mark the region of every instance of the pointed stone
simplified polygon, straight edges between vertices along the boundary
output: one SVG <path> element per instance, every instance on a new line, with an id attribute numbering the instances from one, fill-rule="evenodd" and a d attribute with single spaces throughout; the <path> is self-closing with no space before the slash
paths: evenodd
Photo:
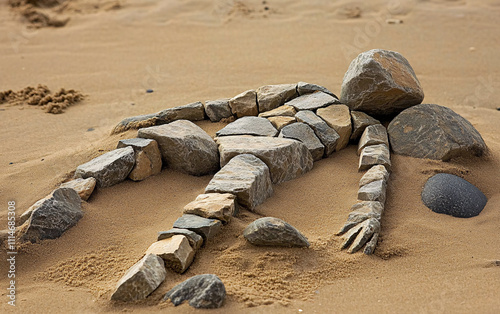
<path id="1" fill-rule="evenodd" d="M 195 252 L 189 243 L 188 239 L 183 235 L 175 235 L 171 237 L 154 243 L 147 249 L 146 254 L 155 254 L 163 259 L 166 267 L 170 268 L 174 271 L 180 273 L 185 272 L 192 262 L 194 258 Z"/>
<path id="2" fill-rule="evenodd" d="M 179 218 L 175 221 L 173 227 L 181 229 L 187 229 L 195 232 L 201 236 L 205 242 L 213 237 L 220 232 L 222 225 L 221 221 L 214 219 L 209 219 L 200 217 L 196 215 L 184 214 Z"/>
<path id="3" fill-rule="evenodd" d="M 372 125 L 367 127 L 363 133 L 359 141 L 358 146 L 358 156 L 363 149 L 368 146 L 380 144 L 384 144 L 389 147 L 388 137 L 386 128 L 382 124 Z"/>
<path id="4" fill-rule="evenodd" d="M 296 117 L 297 121 L 302 122 L 310 126 L 314 131 L 316 135 L 320 140 L 325 147 L 325 157 L 330 156 L 335 150 L 340 137 L 336 131 L 327 124 L 324 120 L 317 116 L 314 112 L 307 110 L 297 112 Z"/>
<path id="5" fill-rule="evenodd" d="M 255 90 L 248 90 L 230 99 L 229 104 L 232 114 L 239 118 L 245 116 L 258 116 L 257 97 Z"/>
<path id="6" fill-rule="evenodd" d="M 338 99 L 337 99 L 330 95 L 323 92 L 317 92 L 309 94 L 303 95 L 292 100 L 284 104 L 293 107 L 298 111 L 303 110 L 317 110 L 315 109 L 326 107 L 330 105 L 339 103 Z"/>
<path id="7" fill-rule="evenodd" d="M 224 128 L 215 133 L 218 136 L 249 135 L 260 136 L 275 136 L 279 133 L 273 126 L 269 120 L 265 118 L 257 117 L 242 117 L 224 127 Z"/>
<path id="8" fill-rule="evenodd" d="M 317 111 L 317 115 L 323 119 L 327 124 L 337 132 L 340 137 L 337 146 L 336 150 L 338 151 L 344 148 L 348 145 L 352 130 L 351 115 L 348 107 L 344 105 L 333 105 L 328 107 L 319 109 Z"/>
<path id="9" fill-rule="evenodd" d="M 374 145 L 365 147 L 361 152 L 359 162 L 358 171 L 366 170 L 376 165 L 383 165 L 385 168 L 390 170 L 391 167 L 390 154 L 388 147 L 384 144 Z"/>
<path id="10" fill-rule="evenodd" d="M 361 187 L 372 182 L 381 180 L 385 182 L 387 182 L 389 177 L 389 173 L 383 165 L 375 165 L 368 170 L 359 181 L 359 187 Z"/>
<path id="11" fill-rule="evenodd" d="M 96 185 L 96 179 L 92 177 L 90 177 L 86 179 L 79 178 L 63 183 L 58 187 L 61 188 L 71 188 L 75 190 L 79 195 L 82 200 L 86 201 L 91 195 Z"/>
<path id="12" fill-rule="evenodd" d="M 294 107 L 286 105 L 283 105 L 272 110 L 260 113 L 258 116 L 264 118 L 274 117 L 279 116 L 283 116 L 294 117 L 297 111 L 296 111 Z"/>
<path id="13" fill-rule="evenodd" d="M 288 125 L 290 125 L 297 121 L 295 117 L 283 116 L 273 116 L 275 117 L 271 117 L 267 118 L 278 131 L 279 131 L 284 127 Z"/>
<path id="14" fill-rule="evenodd" d="M 269 85 L 258 88 L 256 92 L 259 112 L 265 112 L 276 108 L 282 105 L 286 102 L 296 97 L 297 97 L 296 84 L 282 84 L 278 85 Z"/>
<path id="15" fill-rule="evenodd" d="M 192 277 L 177 285 L 165 294 L 164 300 L 170 299 L 175 306 L 181 305 L 184 301 L 189 300 L 189 305 L 195 308 L 205 308 L 209 309 L 216 308 L 220 308 L 223 304 L 226 294 L 226 290 L 224 285 L 220 279 L 216 275 L 208 274 L 203 274 Z"/>
<path id="16" fill-rule="evenodd" d="M 205 112 L 208 117 L 211 121 L 212 122 L 218 122 L 223 119 L 226 119 L 232 117 L 232 114 L 231 109 L 229 105 L 229 99 L 219 99 L 221 100 L 210 101 L 206 101 L 205 104 Z"/>
<path id="17" fill-rule="evenodd" d="M 359 139 L 366 128 L 367 127 L 371 125 L 380 124 L 380 121 L 375 119 L 372 117 L 363 112 L 357 111 L 351 111 L 351 115 L 353 128 L 353 131 L 351 135 L 351 141 L 355 141 Z"/>
<path id="18" fill-rule="evenodd" d="M 152 175 L 160 173 L 162 168 L 161 152 L 160 151 L 157 143 L 155 140 L 139 138 L 128 139 L 120 140 L 116 148 L 121 148 L 129 146 L 134 149 L 135 159 L 135 165 L 129 175 L 129 178 L 134 181 L 140 181 Z"/>
<path id="19" fill-rule="evenodd" d="M 325 147 L 318 138 L 313 131 L 307 124 L 300 122 L 288 126 L 284 127 L 281 131 L 279 135 L 280 138 L 288 138 L 297 140 L 305 144 L 309 150 L 314 160 L 315 161 L 320 160 L 323 158 Z"/>
<path id="20" fill-rule="evenodd" d="M 305 237 L 295 228 L 281 219 L 270 217 L 265 217 L 256 220 L 246 227 L 243 234 L 246 240 L 252 244 L 258 246 L 273 246 L 296 247 L 309 247 L 309 243 L 306 237 Z"/>
<path id="21" fill-rule="evenodd" d="M 157 242 L 158 241 L 159 241 L 173 237 L 175 235 L 184 235 L 188 240 L 192 248 L 196 251 L 203 245 L 203 238 L 195 232 L 187 229 L 173 228 L 171 230 L 158 232 Z"/>
<path id="22" fill-rule="evenodd" d="M 205 112 L 203 104 L 200 102 L 193 103 L 163 110 L 157 113 L 157 120 L 156 124 L 166 124 L 175 121 L 180 120 L 199 121 L 205 119 Z"/>
<path id="23" fill-rule="evenodd" d="M 375 181 L 365 185 L 361 187 L 358 191 L 358 200 L 365 201 L 376 201 L 385 204 L 386 196 L 386 183 L 382 180 L 378 180 L 380 181 Z"/>
<path id="24" fill-rule="evenodd" d="M 303 82 L 299 82 L 297 85 L 297 90 L 299 95 L 301 96 L 307 94 L 313 93 L 319 91 L 326 93 L 337 99 L 339 99 L 337 96 L 324 87 L 319 85 Z"/>
<path id="25" fill-rule="evenodd" d="M 225 223 L 229 222 L 231 218 L 235 213 L 235 202 L 236 196 L 232 194 L 228 193 L 210 193 L 198 195 L 195 201 L 191 202 L 184 207 L 184 214 L 191 214 L 206 218 L 216 219 L 220 220 Z"/>

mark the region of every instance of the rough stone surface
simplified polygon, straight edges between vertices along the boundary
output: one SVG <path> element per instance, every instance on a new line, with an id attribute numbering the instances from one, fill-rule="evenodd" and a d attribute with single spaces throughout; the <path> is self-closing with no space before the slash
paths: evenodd
<path id="1" fill-rule="evenodd" d="M 424 97 L 424 93 L 416 76 L 408 61 L 400 54 L 396 52 L 378 49 L 374 49 L 360 54 L 351 63 L 343 79 L 340 100 L 352 110 L 362 111 L 370 115 L 381 116 L 388 116 L 396 114 L 407 108 L 421 103 Z"/>
<path id="2" fill-rule="evenodd" d="M 313 166 L 313 158 L 306 146 L 302 143 L 294 140 L 274 137 L 257 137 L 232 136 L 228 137 L 221 137 L 217 140 L 219 145 L 221 167 L 235 156 L 242 154 L 251 154 L 262 160 L 269 168 L 272 182 L 276 184 L 293 179 L 311 170 Z"/>
<path id="3" fill-rule="evenodd" d="M 203 104 L 200 102 L 193 103 L 163 110 L 157 113 L 157 120 L 156 124 L 164 124 L 179 120 L 199 121 L 205 119 L 205 110 Z"/>
<path id="4" fill-rule="evenodd" d="M 384 144 L 389 147 L 388 137 L 386 128 L 382 124 L 372 125 L 367 127 L 363 133 L 359 141 L 358 146 L 358 156 L 364 147 L 380 144 Z"/>
<path id="5" fill-rule="evenodd" d="M 296 111 L 294 107 L 286 105 L 282 105 L 282 106 L 276 108 L 272 110 L 260 113 L 258 116 L 264 118 L 274 117 L 279 116 L 283 116 L 294 117 L 297 111 Z"/>
<path id="6" fill-rule="evenodd" d="M 163 162 L 171 168 L 177 170 L 193 175 L 201 176 L 217 171 L 219 167 L 219 157 L 217 145 L 207 133 L 190 121 L 184 120 L 179 120 L 166 125 L 156 126 L 139 130 L 138 137 L 153 139 L 157 141 L 162 155 Z"/>
<path id="7" fill-rule="evenodd" d="M 488 201 L 486 197 L 477 187 L 465 180 L 457 176 L 445 173 L 439 173 L 430 178 L 425 184 L 422 193 L 422 201 L 428 208 L 437 213 L 445 214 L 461 218 L 469 218 L 479 215 Z"/>
<path id="8" fill-rule="evenodd" d="M 203 244 L 203 239 L 200 235 L 193 231 L 186 229 L 172 228 L 172 229 L 165 231 L 158 232 L 157 242 L 158 241 L 159 241 L 173 237 L 175 235 L 184 235 L 188 240 L 191 246 L 195 251 L 199 249 Z"/>
<path id="9" fill-rule="evenodd" d="M 225 223 L 229 222 L 231 218 L 235 213 L 236 209 L 235 202 L 236 197 L 234 194 L 226 193 L 210 193 L 198 195 L 195 201 L 191 202 L 184 207 L 184 214 L 190 214 L 197 215 L 201 217 L 221 220 L 221 221 Z M 270 177 L 269 180 L 270 183 Z"/>
<path id="10" fill-rule="evenodd" d="M 348 231 L 352 228 L 368 219 L 375 219 L 380 220 L 384 209 L 384 205 L 380 202 L 376 201 L 360 201 L 352 206 L 346 224 L 342 228 L 336 235 L 340 235 Z"/>
<path id="11" fill-rule="evenodd" d="M 63 183 L 58 187 L 61 188 L 71 188 L 75 190 L 79 195 L 81 199 L 85 201 L 88 200 L 94 190 L 96 183 L 97 182 L 95 178 L 91 177 L 90 177 L 86 179 L 79 178 Z"/>
<path id="12" fill-rule="evenodd" d="M 162 258 L 165 262 L 165 266 L 171 268 L 174 272 L 182 273 L 186 271 L 193 261 L 195 253 L 186 236 L 182 235 L 174 235 L 172 237 L 155 242 L 148 248 L 145 254 L 154 254 Z"/>
<path id="13" fill-rule="evenodd" d="M 319 85 L 303 82 L 299 82 L 297 85 L 297 89 L 299 96 L 300 96 L 320 91 L 330 95 L 335 98 L 338 99 L 338 97 L 334 94 L 324 87 Z"/>
<path id="14" fill-rule="evenodd" d="M 263 136 L 276 136 L 278 132 L 271 123 L 268 119 L 259 117 L 242 117 L 231 123 L 230 123 L 222 129 L 215 133 L 218 136 L 246 135 Z"/>
<path id="15" fill-rule="evenodd" d="M 268 166 L 261 160 L 253 155 L 247 154 L 241 154 L 233 158 L 218 172 L 217 172 L 209 183 L 205 190 L 206 193 L 230 193 L 236 196 L 238 204 L 242 205 L 252 211 L 269 197 L 273 194 L 273 190 Z"/>
<path id="16" fill-rule="evenodd" d="M 282 105 L 286 102 L 296 97 L 297 95 L 296 88 L 297 84 L 281 84 L 279 85 L 269 85 L 258 88 L 256 92 L 259 112 L 265 112 L 276 108 Z"/>
<path id="17" fill-rule="evenodd" d="M 330 156 L 335 150 L 340 137 L 336 131 L 327 124 L 324 120 L 317 116 L 314 112 L 307 110 L 297 112 L 296 117 L 297 121 L 302 122 L 310 126 L 314 131 L 316 135 L 320 140 L 325 147 L 325 157 Z"/>
<path id="18" fill-rule="evenodd" d="M 364 131 L 368 126 L 373 125 L 380 124 L 380 121 L 370 116 L 363 112 L 357 111 L 351 111 L 351 115 L 353 130 L 351 136 L 351 141 L 355 141 L 359 139 Z"/>
<path id="19" fill-rule="evenodd" d="M 128 270 L 118 283 L 116 288 L 111 297 L 111 300 L 121 301 L 125 301 L 127 302 L 145 299 L 149 295 L 165 280 L 167 272 L 164 265 L 164 261 L 159 257 L 153 254 L 149 254 L 145 256 Z"/>
<path id="20" fill-rule="evenodd" d="M 261 246 L 273 246 L 296 247 L 309 247 L 309 243 L 306 237 L 305 237 L 295 228 L 281 219 L 270 217 L 265 217 L 256 220 L 246 227 L 243 234 L 247 241 L 254 245 Z"/>
<path id="21" fill-rule="evenodd" d="M 148 127 L 156 125 L 158 117 L 157 114 L 145 114 L 147 115 L 142 115 L 131 117 L 125 118 L 114 127 L 112 134 L 116 134 L 119 133 L 124 132 L 130 129 L 137 129 L 145 127 Z"/>
<path id="22" fill-rule="evenodd" d="M 358 189 L 358 200 L 363 201 L 376 201 L 384 204 L 386 199 L 386 182 L 383 180 L 379 180 L 367 184 Z"/>
<path id="23" fill-rule="evenodd" d="M 372 182 L 382 180 L 387 183 L 389 177 L 389 173 L 383 165 L 377 165 L 372 167 L 362 176 L 362 177 L 359 182 L 359 187 L 361 187 Z"/>
<path id="24" fill-rule="evenodd" d="M 284 104 L 293 107 L 298 111 L 303 110 L 317 110 L 315 109 L 326 107 L 330 105 L 339 103 L 338 99 L 337 99 L 330 95 L 323 92 L 314 92 L 316 93 L 306 94 L 296 98 Z"/>
<path id="25" fill-rule="evenodd" d="M 258 114 L 257 98 L 255 90 L 248 90 L 230 99 L 229 104 L 232 113 L 238 118 L 245 116 L 257 116 Z"/>
<path id="26" fill-rule="evenodd" d="M 439 159 L 445 161 L 456 157 L 481 156 L 487 152 L 487 146 L 479 133 L 471 123 L 450 109 L 445 107 L 431 104 L 422 104 L 405 110 L 392 120 L 388 127 L 388 130 L 391 146 L 395 153 L 419 158 Z"/>
<path id="27" fill-rule="evenodd" d="M 323 119 L 327 124 L 337 132 L 340 138 L 338 139 L 336 150 L 338 151 L 344 148 L 348 145 L 350 138 L 352 130 L 351 115 L 348 107 L 344 105 L 333 105 L 325 108 L 321 108 L 317 110 L 317 115 Z"/>
<path id="28" fill-rule="evenodd" d="M 280 131 L 279 137 L 284 138 L 288 138 L 297 140 L 305 144 L 309 150 L 315 162 L 316 161 L 322 159 L 325 151 L 325 147 L 318 138 L 313 130 L 306 123 L 298 122 L 285 127 Z"/>
<path id="29" fill-rule="evenodd" d="M 164 298 L 164 300 L 170 299 L 175 306 L 182 304 L 184 301 L 189 300 L 189 305 L 195 308 L 219 308 L 222 306 L 225 299 L 226 293 L 225 287 L 222 281 L 216 275 L 208 274 L 202 274 L 190 278 L 168 291 Z"/>
<path id="30" fill-rule="evenodd" d="M 359 162 L 358 170 L 361 171 L 366 170 L 376 165 L 381 165 L 385 166 L 385 168 L 390 170 L 391 167 L 390 154 L 388 147 L 384 144 L 377 144 L 379 145 L 374 145 L 366 147 L 361 151 Z"/>
<path id="31" fill-rule="evenodd" d="M 74 177 L 86 179 L 86 178 L 93 177 L 96 179 L 98 188 L 102 188 L 111 186 L 125 180 L 135 165 L 134 150 L 130 147 L 126 147 L 124 148 L 116 149 L 93 159 L 90 161 L 77 167 Z"/>
<path id="32" fill-rule="evenodd" d="M 157 141 L 151 139 L 137 138 L 128 139 L 120 140 L 116 148 L 121 148 L 129 146 L 134 149 L 135 159 L 135 165 L 129 175 L 129 178 L 134 181 L 138 181 L 143 180 L 149 176 L 157 174 L 161 172 L 162 166 L 161 152 L 160 152 Z"/>
<path id="33" fill-rule="evenodd" d="M 221 221 L 214 219 L 209 219 L 205 218 L 195 215 L 188 214 L 184 214 L 174 222 L 173 228 L 186 229 L 193 231 L 202 236 L 204 242 L 216 235 L 221 229 L 222 225 Z"/>
<path id="34" fill-rule="evenodd" d="M 283 116 L 274 116 L 276 117 L 271 117 L 267 118 L 278 131 L 279 131 L 284 127 L 288 125 L 290 125 L 296 122 L 296 118 L 295 117 Z"/>
<path id="35" fill-rule="evenodd" d="M 217 122 L 223 119 L 225 119 L 231 117 L 232 115 L 231 109 L 229 105 L 229 99 L 219 99 L 221 100 L 210 101 L 206 101 L 205 104 L 205 112 L 208 117 L 211 121 L 212 122 Z"/>
<path id="36" fill-rule="evenodd" d="M 83 216 L 83 212 L 81 209 L 81 199 L 76 191 L 70 188 L 58 188 L 52 193 L 51 197 L 44 199 L 41 205 L 32 211 L 31 215 L 27 223 L 27 227 L 19 239 L 24 242 L 26 241 L 35 242 L 46 239 L 54 239 L 59 237 L 66 231 L 77 224 L 77 223 Z"/>

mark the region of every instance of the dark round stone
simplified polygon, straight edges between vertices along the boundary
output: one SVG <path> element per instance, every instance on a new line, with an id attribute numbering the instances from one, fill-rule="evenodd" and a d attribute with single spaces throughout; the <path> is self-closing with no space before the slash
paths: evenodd
<path id="1" fill-rule="evenodd" d="M 445 173 L 439 173 L 429 179 L 424 186 L 421 197 L 424 204 L 434 212 L 445 214 L 461 218 L 469 218 L 479 215 L 487 203 L 487 198 L 479 189 L 467 181 L 457 176 Z"/>

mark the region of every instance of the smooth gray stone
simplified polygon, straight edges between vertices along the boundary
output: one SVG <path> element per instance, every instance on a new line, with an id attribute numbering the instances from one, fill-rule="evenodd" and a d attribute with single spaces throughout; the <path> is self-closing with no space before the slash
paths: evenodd
<path id="1" fill-rule="evenodd" d="M 231 117 L 232 115 L 231 109 L 229 105 L 229 99 L 219 99 L 221 100 L 207 101 L 205 103 L 205 112 L 208 117 L 211 121 L 212 122 L 217 122 L 223 119 L 225 119 Z"/>
<path id="2" fill-rule="evenodd" d="M 419 158 L 426 158 L 447 161 L 456 157 L 483 156 L 487 151 L 487 146 L 479 133 L 469 121 L 459 115 L 449 108 L 432 104 L 422 104 L 405 110 L 392 120 L 388 127 L 388 132 L 391 146 L 394 152 L 398 154 Z"/>
<path id="3" fill-rule="evenodd" d="M 469 218 L 479 215 L 488 201 L 486 197 L 478 188 L 467 181 L 457 176 L 445 173 L 439 173 L 430 178 L 425 184 L 421 195 L 423 203 L 430 209 L 435 212 L 461 218 Z"/>
<path id="4" fill-rule="evenodd" d="M 259 112 L 265 112 L 276 108 L 283 105 L 286 102 L 296 97 L 297 97 L 296 84 L 282 84 L 278 85 L 268 85 L 260 87 L 256 90 L 258 107 Z"/>
<path id="5" fill-rule="evenodd" d="M 359 139 L 363 133 L 366 128 L 367 127 L 371 125 L 380 124 L 380 121 L 370 116 L 363 112 L 357 111 L 351 111 L 352 124 L 353 130 L 350 139 L 351 141 L 355 141 Z"/>
<path id="6" fill-rule="evenodd" d="M 361 137 L 358 144 L 358 156 L 364 147 L 380 144 L 384 144 L 389 147 L 388 137 L 386 128 L 380 124 L 377 124 L 366 127 L 366 128 Z"/>
<path id="7" fill-rule="evenodd" d="M 173 237 L 175 235 L 185 235 L 188 240 L 191 246 L 194 250 L 198 250 L 203 244 L 203 238 L 195 232 L 187 229 L 173 228 L 171 230 L 158 232 L 157 242 L 158 241 L 159 241 Z"/>
<path id="8" fill-rule="evenodd" d="M 226 294 L 225 286 L 224 285 L 220 278 L 212 274 L 205 274 L 192 277 L 177 285 L 165 294 L 164 300 L 170 299 L 173 304 L 177 306 L 187 300 L 189 301 L 189 305 L 195 308 L 220 308 L 223 304 Z"/>
<path id="9" fill-rule="evenodd" d="M 288 138 L 297 140 L 305 144 L 309 150 L 314 160 L 315 161 L 320 160 L 323 158 L 325 147 L 318 138 L 313 131 L 306 123 L 298 122 L 284 127 L 281 131 L 279 135 L 280 138 Z"/>
<path id="10" fill-rule="evenodd" d="M 332 128 L 322 119 L 318 116 L 312 111 L 308 110 L 303 110 L 298 112 L 295 116 L 297 121 L 305 123 L 313 129 L 316 135 L 320 140 L 325 147 L 324 156 L 327 157 L 331 155 L 335 150 L 337 146 L 338 142 L 340 138 L 339 134 Z"/>
<path id="11" fill-rule="evenodd" d="M 245 229 L 243 234 L 246 240 L 252 244 L 258 246 L 273 246 L 296 247 L 309 247 L 309 243 L 306 237 L 305 237 L 295 228 L 281 219 L 270 217 L 265 217 L 256 220 L 248 225 Z"/>
<path id="12" fill-rule="evenodd" d="M 49 239 L 54 239 L 59 237 L 66 231 L 77 224 L 77 223 L 83 216 L 83 212 L 81 209 L 81 199 L 77 192 L 70 188 L 60 188 L 55 190 L 49 198 L 45 199 L 41 205 L 33 211 L 29 219 L 27 228 L 20 237 L 22 242 L 29 241 L 34 243 L 40 240 Z"/>
<path id="13" fill-rule="evenodd" d="M 189 214 L 184 214 L 174 222 L 173 228 L 186 229 L 193 231 L 202 236 L 204 242 L 211 238 L 220 232 L 222 225 L 221 221 L 214 219 L 209 219 Z"/>
<path id="14" fill-rule="evenodd" d="M 330 95 L 320 91 L 314 93 L 302 95 L 284 104 L 293 107 L 298 111 L 303 110 L 317 110 L 315 109 L 326 107 L 330 105 L 340 103 L 337 99 Z"/>
<path id="15" fill-rule="evenodd" d="M 272 137 L 277 135 L 278 131 L 276 129 L 268 119 L 259 117 L 248 116 L 246 117 L 242 117 L 231 123 L 230 123 L 222 129 L 215 133 L 218 136 L 228 136 L 243 135 L 264 136 L 268 136 Z"/>
<path id="16" fill-rule="evenodd" d="M 299 82 L 297 85 L 297 89 L 299 96 L 312 93 L 319 91 L 326 93 L 337 99 L 339 99 L 337 96 L 327 89 L 325 87 L 318 85 L 310 83 L 303 82 Z"/>
<path id="17" fill-rule="evenodd" d="M 124 132 L 130 129 L 137 129 L 156 125 L 157 119 L 158 118 L 157 114 L 145 114 L 147 115 L 142 115 L 130 117 L 124 119 L 117 124 L 112 131 L 111 134 L 115 134 Z"/>
<path id="18" fill-rule="evenodd" d="M 382 203 L 380 204 L 385 204 L 386 196 L 386 183 L 382 180 L 378 180 L 380 181 L 375 181 L 365 185 L 359 188 L 358 193 L 358 200 L 365 201 L 376 201 Z"/>
<path id="19" fill-rule="evenodd" d="M 135 163 L 134 151 L 132 147 L 126 147 L 124 148 L 116 149 L 93 159 L 90 161 L 77 167 L 74 177 L 86 179 L 86 178 L 93 177 L 96 179 L 98 188 L 103 188 L 111 186 L 125 180 L 134 167 Z"/>
<path id="20" fill-rule="evenodd" d="M 203 104 L 200 102 L 193 103 L 163 110 L 157 113 L 157 125 L 166 124 L 174 121 L 179 120 L 200 121 L 205 119 L 205 110 Z"/>

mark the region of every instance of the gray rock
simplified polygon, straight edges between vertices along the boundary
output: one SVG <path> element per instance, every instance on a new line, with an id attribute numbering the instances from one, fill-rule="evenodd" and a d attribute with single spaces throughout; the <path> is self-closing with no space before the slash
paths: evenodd
<path id="1" fill-rule="evenodd" d="M 205 110 L 203 104 L 200 102 L 193 103 L 163 110 L 157 113 L 157 120 L 156 124 L 166 124 L 175 121 L 180 120 L 199 121 L 205 119 Z"/>
<path id="2" fill-rule="evenodd" d="M 164 261 L 159 257 L 153 254 L 148 254 L 130 268 L 119 281 L 116 288 L 111 297 L 111 300 L 122 301 L 128 302 L 145 299 L 149 295 L 165 280 L 167 272 L 164 265 Z"/>
<path id="3" fill-rule="evenodd" d="M 296 112 L 295 108 L 287 105 L 283 105 L 281 106 L 276 108 L 272 110 L 260 113 L 258 116 L 264 118 L 283 116 L 294 117 L 297 111 Z"/>
<path id="4" fill-rule="evenodd" d="M 360 54 L 351 63 L 343 79 L 340 100 L 352 110 L 362 111 L 370 115 L 381 116 L 388 116 L 396 114 L 407 108 L 421 103 L 424 97 L 424 93 L 416 76 L 408 61 L 400 54 L 396 52 L 378 49 L 374 49 Z"/>
<path id="5" fill-rule="evenodd" d="M 309 110 L 298 111 L 295 116 L 298 122 L 302 122 L 310 126 L 314 131 L 316 135 L 320 140 L 325 147 L 325 157 L 330 156 L 335 150 L 340 137 L 336 131 L 327 124 L 324 120 L 319 117 L 313 112 Z"/>
<path id="6" fill-rule="evenodd" d="M 380 124 L 380 121 L 370 116 L 363 112 L 357 111 L 351 111 L 351 114 L 353 130 L 351 136 L 351 141 L 355 141 L 358 140 L 366 128 L 367 127 L 371 125 Z"/>
<path id="7" fill-rule="evenodd" d="M 219 157 L 217 145 L 209 135 L 199 127 L 190 121 L 184 120 L 179 120 L 166 125 L 156 126 L 139 130 L 138 137 L 153 139 L 157 141 L 161 152 L 163 161 L 168 167 L 193 175 L 201 176 L 217 171 L 219 167 Z"/>
<path id="8" fill-rule="evenodd" d="M 382 180 L 378 180 L 380 181 L 375 181 L 367 184 L 358 189 L 358 200 L 363 201 L 376 201 L 384 204 L 386 199 L 386 182 Z"/>
<path id="9" fill-rule="evenodd" d="M 28 221 L 27 227 L 20 237 L 21 242 L 35 242 L 46 239 L 54 239 L 60 237 L 66 231 L 77 224 L 77 223 L 83 216 L 83 212 L 81 209 L 81 199 L 77 192 L 70 188 L 60 188 L 55 190 L 50 198 L 45 199 L 41 205 L 33 211 Z"/>
<path id="10" fill-rule="evenodd" d="M 232 115 L 231 109 L 229 105 L 229 99 L 219 99 L 221 100 L 210 101 L 206 101 L 205 104 L 205 112 L 208 117 L 211 121 L 212 122 L 217 122 L 223 119 L 225 119 L 231 117 Z"/>
<path id="11" fill-rule="evenodd" d="M 358 171 L 366 170 L 376 165 L 383 165 L 387 169 L 391 169 L 390 153 L 388 147 L 384 144 L 374 145 L 365 147 L 361 152 L 359 162 Z"/>
<path id="12" fill-rule="evenodd" d="M 111 134 L 115 134 L 124 132 L 130 129 L 139 129 L 144 127 L 148 127 L 156 125 L 158 117 L 157 114 L 149 114 L 145 115 L 130 117 L 124 119 L 115 126 L 111 133 Z"/>
<path id="13" fill-rule="evenodd" d="M 303 82 L 299 82 L 297 85 L 297 89 L 299 96 L 300 96 L 320 91 L 330 95 L 335 98 L 338 99 L 338 97 L 334 94 L 324 87 L 319 85 Z"/>
<path id="14" fill-rule="evenodd" d="M 218 138 L 221 167 L 227 163 L 234 157 L 241 154 L 251 154 L 259 158 L 268 166 L 271 176 L 272 183 L 276 184 L 293 179 L 311 170 L 313 166 L 313 158 L 306 146 L 302 143 L 295 140 L 272 137 L 227 136 Z"/>
<path id="15" fill-rule="evenodd" d="M 376 219 L 380 221 L 384 209 L 384 205 L 380 202 L 376 201 L 360 201 L 352 206 L 346 223 L 343 227 L 336 235 L 341 235 L 348 231 L 352 228 L 368 219 Z"/>
<path id="16" fill-rule="evenodd" d="M 439 173 L 430 178 L 425 184 L 421 195 L 423 203 L 430 209 L 435 212 L 461 218 L 469 218 L 479 215 L 488 201 L 486 197 L 477 187 L 465 180 L 457 176 L 445 173 Z"/>
<path id="17" fill-rule="evenodd" d="M 220 232 L 222 225 L 221 221 L 214 219 L 209 219 L 189 214 L 184 214 L 174 222 L 173 228 L 186 229 L 190 230 L 195 232 L 201 236 L 205 242 L 213 237 Z"/>
<path id="18" fill-rule="evenodd" d="M 187 229 L 173 228 L 171 230 L 158 232 L 157 242 L 158 241 L 159 241 L 173 237 L 175 235 L 185 235 L 188 240 L 191 246 L 194 250 L 198 250 L 203 244 L 203 238 L 195 232 Z"/>
<path id="19" fill-rule="evenodd" d="M 437 159 L 447 161 L 455 157 L 481 156 L 487 152 L 487 146 L 479 133 L 471 123 L 450 109 L 445 107 L 431 104 L 422 104 L 408 109 L 402 112 L 396 117 L 392 121 L 388 126 L 388 130 L 391 146 L 395 153 L 419 158 Z"/>
<path id="20" fill-rule="evenodd" d="M 359 181 L 359 187 L 361 187 L 372 182 L 381 180 L 385 182 L 387 182 L 389 177 L 389 173 L 383 165 L 375 165 L 368 170 Z"/>
<path id="21" fill-rule="evenodd" d="M 317 110 L 317 115 L 323 119 L 327 124 L 337 132 L 340 138 L 338 139 L 336 150 L 338 151 L 344 148 L 348 145 L 352 131 L 352 125 L 350 112 L 348 107 L 344 105 L 332 105 L 325 108 L 321 108 Z"/>
<path id="22" fill-rule="evenodd" d="M 132 147 L 126 147 L 124 148 L 116 149 L 93 159 L 90 161 L 77 167 L 74 177 L 86 179 L 86 178 L 93 177 L 96 179 L 98 188 L 103 188 L 111 186 L 125 180 L 133 168 L 135 164 L 134 151 Z"/>
<path id="23" fill-rule="evenodd" d="M 367 127 L 363 133 L 359 141 L 358 146 L 358 156 L 364 147 L 380 144 L 384 144 L 389 148 L 389 143 L 386 129 L 382 124 L 372 125 Z"/>
<path id="24" fill-rule="evenodd" d="M 257 89 L 256 93 L 257 95 L 258 109 L 260 113 L 274 109 L 282 105 L 286 102 L 296 97 L 297 97 L 296 84 L 282 84 L 280 85 L 271 85 L 263 86 Z"/>
<path id="25" fill-rule="evenodd" d="M 325 151 L 325 147 L 318 138 L 315 133 L 307 124 L 300 122 L 284 127 L 281 131 L 279 135 L 280 138 L 288 138 L 297 140 L 305 144 L 309 150 L 315 162 L 316 161 L 322 159 Z"/>
<path id="26" fill-rule="evenodd" d="M 237 203 L 253 211 L 255 207 L 261 204 L 269 197 L 273 194 L 273 190 L 268 166 L 258 158 L 253 155 L 247 154 L 241 154 L 233 158 L 218 172 L 217 172 L 209 183 L 205 190 L 206 193 L 230 193 L 236 195 Z"/>
<path id="27" fill-rule="evenodd" d="M 306 237 L 305 237 L 295 228 L 281 219 L 270 217 L 265 217 L 256 220 L 246 227 L 243 234 L 247 241 L 254 245 L 261 246 L 273 246 L 296 247 L 309 247 L 309 243 Z"/>
<path id="28" fill-rule="evenodd" d="M 248 90 L 230 99 L 229 104 L 232 113 L 238 118 L 245 116 L 258 116 L 257 96 L 255 90 Z"/>
<path id="29" fill-rule="evenodd" d="M 321 92 L 310 93 L 312 94 L 306 94 L 292 100 L 284 104 L 293 107 L 298 111 L 303 110 L 317 110 L 315 109 L 326 107 L 330 105 L 339 103 L 338 99 L 337 99 L 330 95 L 320 91 Z"/>
<path id="30" fill-rule="evenodd" d="M 129 175 L 129 178 L 134 181 L 138 181 L 143 180 L 149 176 L 157 174 L 161 172 L 162 166 L 161 153 L 157 143 L 155 140 L 140 138 L 128 139 L 120 140 L 116 148 L 121 148 L 129 146 L 134 149 L 135 159 L 135 165 Z"/>
<path id="31" fill-rule="evenodd" d="M 203 274 L 192 277 L 177 285 L 165 294 L 164 300 L 170 299 L 175 306 L 181 305 L 184 301 L 189 300 L 189 305 L 195 308 L 219 308 L 222 306 L 225 299 L 226 293 L 225 287 L 222 281 L 216 275 L 208 274 Z"/>
<path id="32" fill-rule="evenodd" d="M 220 130 L 215 134 L 218 136 L 246 135 L 263 136 L 276 136 L 278 132 L 271 123 L 268 119 L 259 117 L 251 117 L 249 116 L 240 118 L 224 127 L 224 128 Z"/>

